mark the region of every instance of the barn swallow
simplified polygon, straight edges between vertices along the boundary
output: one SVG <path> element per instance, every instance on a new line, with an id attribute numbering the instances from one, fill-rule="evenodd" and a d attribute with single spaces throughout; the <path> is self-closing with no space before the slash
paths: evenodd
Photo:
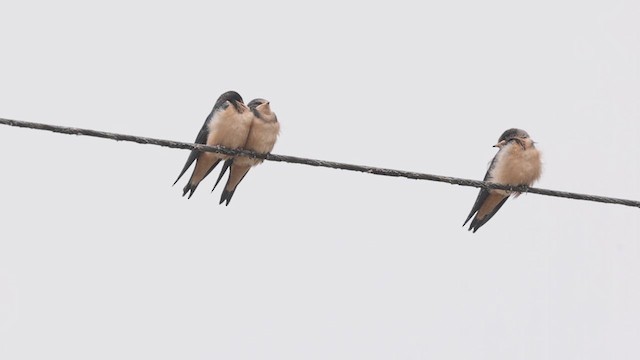
<path id="1" fill-rule="evenodd" d="M 249 108 L 245 105 L 241 96 L 236 91 L 228 91 L 221 95 L 217 100 L 211 112 L 206 119 L 194 143 L 212 146 L 217 145 L 233 149 L 241 148 L 246 142 L 253 116 Z M 229 159 L 229 155 L 200 151 L 193 149 L 174 184 L 174 186 L 195 160 L 197 162 L 190 178 L 183 190 L 183 197 L 189 192 L 188 199 L 192 196 L 198 185 L 217 165 L 222 160 Z"/>
<path id="2" fill-rule="evenodd" d="M 253 151 L 259 153 L 269 153 L 273 148 L 277 139 L 280 130 L 280 126 L 275 113 L 273 113 L 270 107 L 270 102 L 264 99 L 255 99 L 249 102 L 248 106 L 252 114 L 252 122 L 248 137 L 243 149 Z M 240 156 L 226 160 L 213 190 L 218 184 L 229 167 L 230 173 L 220 199 L 220 204 L 226 201 L 227 207 L 237 187 L 247 174 L 251 167 L 255 166 L 263 162 L 263 159 L 251 158 Z"/>
<path id="3" fill-rule="evenodd" d="M 541 175 L 542 170 L 540 153 L 535 147 L 534 142 L 524 130 L 512 128 L 505 131 L 500 137 L 496 146 L 500 149 L 492 160 L 483 180 L 501 184 L 517 186 L 522 185 L 531 186 Z M 511 195 L 517 196 L 521 193 L 495 189 L 486 189 L 481 189 L 472 209 L 463 226 L 476 214 L 470 225 L 469 230 L 475 232 L 493 217 Z"/>

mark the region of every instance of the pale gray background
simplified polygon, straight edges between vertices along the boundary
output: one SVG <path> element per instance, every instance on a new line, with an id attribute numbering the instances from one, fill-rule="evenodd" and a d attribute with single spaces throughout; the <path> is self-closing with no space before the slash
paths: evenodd
<path id="1" fill-rule="evenodd" d="M 210 193 L 214 178 L 206 179 L 190 201 L 180 196 L 184 181 L 170 187 L 187 157 L 188 151 L 0 126 L 0 235 L 0 358 L 7 359 L 635 359 L 640 358 L 640 209 L 531 195 L 512 200 L 475 235 L 460 227 L 479 191 L 474 188 L 269 162 L 249 172 L 229 207 L 217 206 L 220 192 Z M 0 7 L 0 117 L 192 142 L 219 94 L 233 88 L 246 98 L 269 98 L 283 126 L 275 153 L 478 179 L 497 150 L 491 147 L 507 127 L 526 128 L 544 154 L 544 174 L 538 187 L 640 199 L 640 9 L 639 1 L 553 1 L 516 4 L 512 1 L 450 1 L 431 4 L 395 1 L 387 5 L 339 2 L 296 4 L 284 2 L 222 3 L 127 1 L 93 5 L 83 1 L 3 1 Z"/>

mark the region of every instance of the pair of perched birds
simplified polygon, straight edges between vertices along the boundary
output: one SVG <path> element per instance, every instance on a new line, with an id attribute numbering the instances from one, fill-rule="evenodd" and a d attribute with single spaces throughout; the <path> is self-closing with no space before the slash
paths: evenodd
<path id="1" fill-rule="evenodd" d="M 246 106 L 237 92 L 230 91 L 221 95 L 196 138 L 196 143 L 213 146 L 218 145 L 233 149 L 244 149 L 267 154 L 273 149 L 280 129 L 276 116 L 271 110 L 269 102 L 263 99 L 254 99 Z M 492 160 L 483 181 L 515 186 L 524 185 L 531 186 L 541 175 L 541 163 L 540 154 L 527 132 L 523 130 L 513 128 L 505 131 L 494 146 L 500 149 Z M 183 196 L 189 192 L 189 199 L 200 182 L 224 159 L 224 165 L 214 187 L 214 190 L 226 172 L 230 167 L 230 173 L 219 203 L 228 205 L 237 187 L 252 166 L 260 164 L 263 160 L 240 156 L 234 157 L 221 154 L 193 150 L 176 181 L 177 182 L 195 160 L 196 165 L 191 177 L 184 189 Z M 468 230 L 475 232 L 495 215 L 511 195 L 518 197 L 519 193 L 505 190 L 482 188 L 463 226 L 473 218 Z"/>
<path id="2" fill-rule="evenodd" d="M 269 101 L 262 99 L 255 99 L 245 105 L 241 96 L 236 91 L 227 91 L 219 97 L 196 138 L 195 143 L 211 146 L 220 146 L 232 149 L 241 149 L 253 151 L 259 153 L 269 153 L 273 149 L 280 130 L 276 115 L 271 110 Z M 264 160 L 242 156 L 235 157 L 218 153 L 204 152 L 193 149 L 174 184 L 175 185 L 195 160 L 196 164 L 190 179 L 183 190 L 183 196 L 189 193 L 188 199 L 192 196 L 199 184 L 220 162 L 224 160 L 222 169 L 213 189 L 214 190 L 228 169 L 229 175 L 220 199 L 220 205 L 224 202 L 228 205 L 237 187 L 251 168 L 263 162 Z"/>

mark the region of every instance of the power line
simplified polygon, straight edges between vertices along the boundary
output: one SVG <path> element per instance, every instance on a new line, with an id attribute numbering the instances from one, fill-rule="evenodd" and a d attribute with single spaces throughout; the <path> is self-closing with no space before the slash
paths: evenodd
<path id="1" fill-rule="evenodd" d="M 0 124 L 17 127 L 51 131 L 58 133 L 96 137 L 120 141 L 124 141 L 155 145 L 172 148 L 192 150 L 196 149 L 200 151 L 220 153 L 227 155 L 240 155 L 272 161 L 298 164 L 367 173 L 377 175 L 441 182 L 457 185 L 489 189 L 499 189 L 557 197 L 612 204 L 616 204 L 640 208 L 640 201 L 552 190 L 520 186 L 511 186 L 475 180 L 413 172 L 320 160 L 283 155 L 255 153 L 251 151 L 230 149 L 219 146 L 211 146 L 130 135 L 106 132 L 87 129 L 67 127 L 0 118 Z"/>

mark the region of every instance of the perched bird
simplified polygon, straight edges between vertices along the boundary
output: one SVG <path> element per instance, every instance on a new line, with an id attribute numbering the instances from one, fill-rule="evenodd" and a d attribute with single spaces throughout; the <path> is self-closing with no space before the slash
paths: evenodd
<path id="1" fill-rule="evenodd" d="M 229 91 L 222 94 L 217 100 L 211 112 L 205 121 L 203 126 L 197 136 L 195 143 L 213 146 L 221 146 L 233 149 L 241 148 L 246 143 L 253 117 L 252 113 L 244 103 L 242 98 L 236 91 Z M 197 162 L 190 178 L 183 190 L 183 196 L 189 192 L 188 199 L 192 196 L 198 185 L 216 166 L 222 160 L 228 160 L 230 156 L 222 154 L 209 152 L 203 152 L 193 149 L 174 184 L 174 186 L 195 160 Z"/>
<path id="2" fill-rule="evenodd" d="M 253 116 L 250 131 L 243 149 L 253 151 L 259 153 L 269 153 L 273 148 L 277 139 L 280 130 L 280 126 L 276 116 L 271 110 L 269 101 L 262 99 L 255 99 L 249 102 L 248 106 Z M 251 158 L 240 156 L 226 160 L 213 190 L 218 184 L 229 167 L 230 173 L 220 199 L 220 204 L 226 201 L 227 207 L 237 187 L 251 168 L 263 162 L 263 159 Z"/>
<path id="3" fill-rule="evenodd" d="M 494 146 L 500 149 L 493 159 L 483 181 L 516 186 L 523 185 L 531 186 L 541 175 L 542 168 L 540 152 L 534 147 L 534 142 L 524 130 L 512 128 L 505 131 Z M 506 190 L 492 189 L 481 189 L 472 209 L 463 226 L 476 214 L 470 225 L 469 230 L 475 232 L 495 215 L 512 193 Z M 513 192 L 515 198 L 521 193 Z"/>

